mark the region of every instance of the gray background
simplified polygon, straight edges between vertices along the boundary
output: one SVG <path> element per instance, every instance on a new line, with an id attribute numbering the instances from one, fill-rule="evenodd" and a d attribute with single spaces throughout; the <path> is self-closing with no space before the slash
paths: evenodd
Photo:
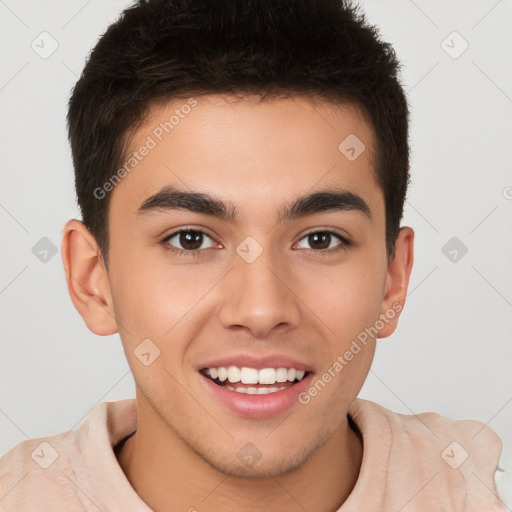
<path id="1" fill-rule="evenodd" d="M 512 1 L 373 0 L 360 2 L 370 21 L 378 25 L 384 38 L 392 42 L 403 63 L 403 81 L 411 105 L 412 184 L 407 202 L 404 222 L 416 231 L 416 256 L 407 303 L 398 330 L 391 338 L 379 340 L 375 361 L 361 396 L 406 414 L 432 410 L 457 419 L 474 418 L 489 424 L 504 439 L 503 465 L 512 468 L 512 171 L 512 65 Z M 100 35 L 129 2 L 118 0 L 29 1 L 0 0 L 0 109 L 1 172 L 0 205 L 1 254 L 0 265 L 0 455 L 24 439 L 55 434 L 77 426 L 96 403 L 134 396 L 134 385 L 118 336 L 99 337 L 89 332 L 69 299 L 60 254 L 60 237 L 67 218 L 80 218 L 74 196 L 72 163 L 66 137 L 65 118 L 68 95 L 83 66 L 85 57 Z M 43 262 L 41 250 L 49 246 L 58 249 L 54 256 L 50 250 Z M 462 255 L 462 243 L 468 251 Z"/>

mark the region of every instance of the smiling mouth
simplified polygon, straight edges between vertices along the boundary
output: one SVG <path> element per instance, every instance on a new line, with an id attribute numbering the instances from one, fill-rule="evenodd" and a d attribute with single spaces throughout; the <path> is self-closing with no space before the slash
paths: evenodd
<path id="1" fill-rule="evenodd" d="M 208 368 L 203 368 L 200 373 L 217 385 L 231 391 L 247 394 L 256 395 L 262 395 L 279 392 L 288 389 L 306 378 L 312 372 L 287 368 L 269 368 L 259 369 L 244 367 L 240 368 L 233 366 L 228 367 Z"/>

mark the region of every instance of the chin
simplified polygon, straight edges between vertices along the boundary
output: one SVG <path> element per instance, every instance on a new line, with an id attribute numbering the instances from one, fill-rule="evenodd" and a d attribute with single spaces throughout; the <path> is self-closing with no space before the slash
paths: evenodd
<path id="1" fill-rule="evenodd" d="M 254 444 L 248 442 L 241 449 L 237 451 L 234 457 L 232 452 L 226 453 L 224 457 L 220 458 L 218 451 L 206 454 L 200 454 L 201 458 L 216 470 L 228 476 L 251 479 L 260 479 L 276 477 L 293 471 L 299 468 L 313 453 L 317 447 L 310 448 L 304 447 L 298 453 L 294 447 L 290 448 L 290 453 L 286 454 L 281 452 L 277 454 L 275 450 L 260 451 Z"/>

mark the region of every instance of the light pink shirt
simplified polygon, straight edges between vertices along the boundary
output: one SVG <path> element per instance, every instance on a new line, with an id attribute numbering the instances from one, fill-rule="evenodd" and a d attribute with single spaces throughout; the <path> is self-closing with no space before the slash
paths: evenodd
<path id="1" fill-rule="evenodd" d="M 453 420 L 434 413 L 404 415 L 393 412 L 371 401 L 357 399 L 348 412 L 363 435 L 364 452 L 360 474 L 352 493 L 337 512 L 482 512 L 507 510 L 498 497 L 494 481 L 501 450 L 501 440 L 494 431 L 480 422 L 471 420 Z M 105 402 L 96 406 L 77 430 L 51 437 L 27 440 L 16 446 L 0 460 L 0 512 L 152 512 L 131 486 L 118 463 L 113 450 L 117 443 L 135 431 L 137 424 L 136 402 L 133 398 L 116 402 Z"/>

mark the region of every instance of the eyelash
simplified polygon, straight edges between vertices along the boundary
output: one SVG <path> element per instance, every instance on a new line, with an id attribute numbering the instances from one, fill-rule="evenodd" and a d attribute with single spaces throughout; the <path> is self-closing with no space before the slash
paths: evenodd
<path id="1" fill-rule="evenodd" d="M 207 249 L 199 249 L 194 251 L 178 249 L 169 244 L 168 241 L 177 235 L 188 232 L 199 233 L 205 235 L 213 240 L 213 238 L 204 231 L 197 229 L 180 229 L 164 237 L 160 242 L 164 249 L 181 257 L 187 257 L 194 258 L 202 255 L 202 251 Z M 309 249 L 315 256 L 323 256 L 326 254 L 332 254 L 347 250 L 347 249 L 351 244 L 345 237 L 333 231 L 325 230 L 307 232 L 298 242 L 311 235 L 316 234 L 325 234 L 333 236 L 339 239 L 342 243 L 332 249 L 323 249 L 321 250 Z"/>

